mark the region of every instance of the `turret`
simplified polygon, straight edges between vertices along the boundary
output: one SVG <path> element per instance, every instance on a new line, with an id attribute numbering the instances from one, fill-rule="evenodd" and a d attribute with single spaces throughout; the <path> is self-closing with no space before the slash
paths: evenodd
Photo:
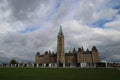
<path id="1" fill-rule="evenodd" d="M 36 56 L 39 56 L 40 54 L 41 53 L 37 52 Z"/>
<path id="2" fill-rule="evenodd" d="M 72 52 L 72 53 L 76 53 L 76 49 L 74 48 Z"/>
<path id="3" fill-rule="evenodd" d="M 48 55 L 48 51 L 45 51 L 45 55 Z"/>
<path id="4" fill-rule="evenodd" d="M 44 63 L 49 63 L 49 55 L 48 51 L 45 51 L 44 59 Z"/>
<path id="5" fill-rule="evenodd" d="M 98 51 L 96 47 L 97 46 L 93 46 L 92 51 L 92 59 L 93 63 L 100 62 L 99 52 Z"/>
<path id="6" fill-rule="evenodd" d="M 82 48 L 78 48 L 77 55 L 77 62 L 79 65 L 82 61 L 83 63 L 83 46 Z"/>
<path id="7" fill-rule="evenodd" d="M 97 51 L 97 50 L 96 46 L 93 46 L 92 51 Z"/>
<path id="8" fill-rule="evenodd" d="M 78 52 L 81 52 L 83 50 L 80 48 L 78 48 Z"/>
<path id="9" fill-rule="evenodd" d="M 40 53 L 38 51 L 37 54 L 35 56 L 35 63 L 38 64 L 40 63 Z"/>
<path id="10" fill-rule="evenodd" d="M 87 49 L 86 52 L 88 55 L 90 53 L 89 49 Z"/>
<path id="11" fill-rule="evenodd" d="M 81 49 L 84 53 L 84 50 L 83 45 Z"/>
<path id="12" fill-rule="evenodd" d="M 51 54 L 51 51 L 49 49 L 49 54 Z"/>

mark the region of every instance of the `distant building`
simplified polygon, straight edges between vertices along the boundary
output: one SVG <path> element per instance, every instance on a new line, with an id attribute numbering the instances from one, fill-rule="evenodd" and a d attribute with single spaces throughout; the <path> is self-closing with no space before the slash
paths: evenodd
<path id="1" fill-rule="evenodd" d="M 94 45 L 91 51 L 90 52 L 88 48 L 85 52 L 83 48 L 84 47 L 78 48 L 78 49 L 77 51 L 74 47 L 73 51 L 71 51 L 67 53 L 65 53 L 64 46 L 64 36 L 61 25 L 60 28 L 59 32 L 57 36 L 57 52 L 55 53 L 50 51 L 46 51 L 45 54 L 40 54 L 38 51 L 37 54 L 35 56 L 35 63 L 40 66 L 50 67 L 54 66 L 52 67 L 56 66 L 57 67 L 72 66 L 79 66 L 77 67 L 81 66 L 80 67 L 93 64 L 99 62 L 100 62 L 99 53 L 96 47 Z"/>

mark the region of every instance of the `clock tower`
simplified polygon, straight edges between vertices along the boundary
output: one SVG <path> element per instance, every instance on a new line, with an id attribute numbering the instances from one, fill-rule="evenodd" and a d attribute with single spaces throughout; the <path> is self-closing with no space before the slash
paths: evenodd
<path id="1" fill-rule="evenodd" d="M 64 35 L 62 30 L 62 26 L 60 26 L 59 32 L 57 36 L 57 63 L 62 65 L 63 67 L 65 64 L 65 59 L 64 46 Z M 60 65 L 59 64 L 59 66 L 60 66 Z"/>

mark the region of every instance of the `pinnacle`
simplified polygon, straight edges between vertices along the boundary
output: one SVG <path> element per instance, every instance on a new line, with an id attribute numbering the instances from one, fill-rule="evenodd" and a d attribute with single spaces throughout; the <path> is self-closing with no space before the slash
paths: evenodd
<path id="1" fill-rule="evenodd" d="M 60 24 L 59 34 L 63 35 L 61 34 L 63 34 L 62 26 Z"/>

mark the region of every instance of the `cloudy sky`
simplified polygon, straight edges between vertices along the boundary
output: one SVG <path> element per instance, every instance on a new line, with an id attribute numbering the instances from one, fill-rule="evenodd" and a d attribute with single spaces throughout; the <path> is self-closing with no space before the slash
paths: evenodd
<path id="1" fill-rule="evenodd" d="M 75 47 L 76 49 L 83 46 L 86 51 L 87 48 L 91 49 L 91 47 L 95 45 L 99 51 L 100 52 L 100 56 L 102 60 L 113 61 L 120 61 L 120 0 L 0 0 L 0 58 L 5 58 L 3 59 L 11 58 L 34 61 L 34 57 L 36 53 L 36 52 L 40 51 L 41 55 L 42 54 L 47 50 L 55 51 L 56 53 L 56 46 L 57 34 L 59 30 L 60 25 L 62 25 L 65 37 L 65 52 L 67 52 Z"/>

